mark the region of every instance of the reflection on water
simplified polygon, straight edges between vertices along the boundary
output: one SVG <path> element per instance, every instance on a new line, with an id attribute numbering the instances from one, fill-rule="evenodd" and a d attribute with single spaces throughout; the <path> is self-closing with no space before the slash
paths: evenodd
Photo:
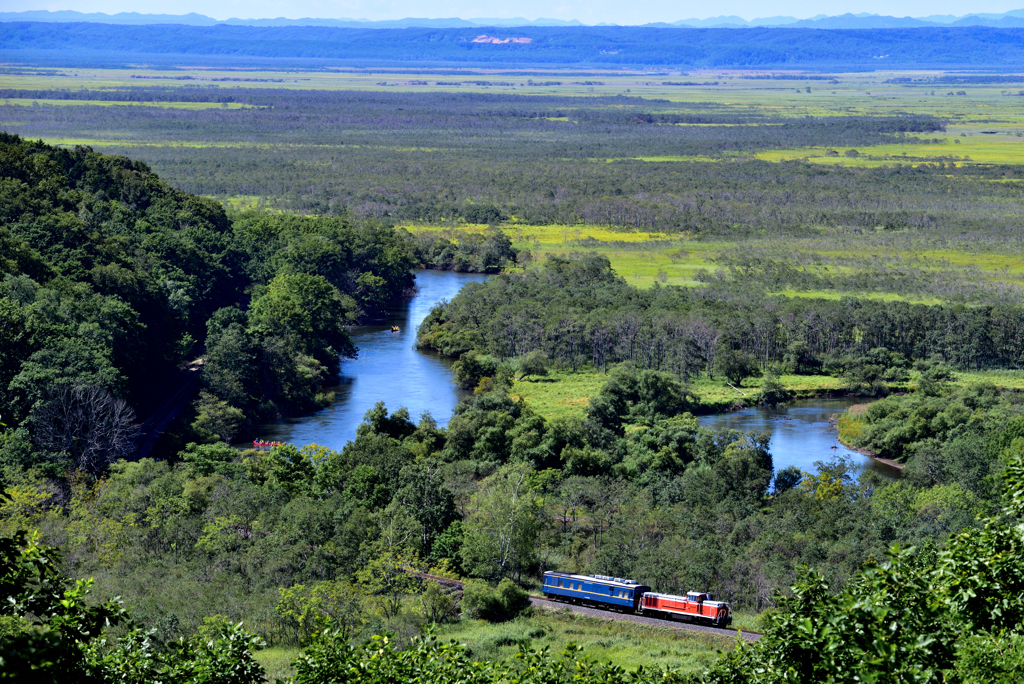
<path id="1" fill-rule="evenodd" d="M 310 416 L 276 422 L 259 427 L 259 436 L 265 439 L 289 442 L 301 446 L 314 443 L 338 450 L 355 437 L 356 429 L 365 414 L 377 401 L 384 401 L 389 413 L 406 406 L 415 422 L 426 411 L 441 425 L 447 424 L 458 401 L 464 395 L 453 385 L 450 368 L 452 362 L 436 354 L 415 350 L 416 329 L 439 300 L 453 298 L 465 283 L 485 280 L 483 275 L 424 270 L 415 272 L 417 293 L 386 318 L 355 328 L 352 337 L 359 350 L 358 359 L 342 360 L 340 384 L 333 388 L 337 398 L 329 407 Z M 399 326 L 400 332 L 390 332 L 391 326 Z"/>
<path id="2" fill-rule="evenodd" d="M 767 431 L 771 433 L 770 449 L 776 471 L 794 465 L 806 472 L 815 472 L 814 461 L 828 461 L 837 457 L 851 458 L 860 468 L 872 468 L 887 476 L 893 476 L 897 474 L 894 470 L 842 445 L 838 440 L 837 430 L 833 420 L 852 404 L 863 403 L 863 399 L 816 399 L 798 401 L 781 408 L 748 408 L 737 412 L 711 415 L 699 418 L 702 425 L 715 429 L 724 428 L 746 431 Z"/>
<path id="3" fill-rule="evenodd" d="M 463 393 L 453 385 L 451 375 L 451 361 L 436 354 L 415 350 L 416 329 L 439 300 L 453 298 L 465 283 L 484 280 L 486 276 L 438 271 L 416 271 L 417 294 L 385 318 L 353 330 L 353 339 L 359 350 L 358 359 L 344 360 L 334 402 L 328 408 L 309 416 L 276 422 L 259 427 L 259 436 L 264 439 L 289 442 L 300 446 L 314 443 L 338 450 L 353 438 L 364 415 L 377 401 L 384 401 L 390 412 L 406 406 L 415 422 L 426 411 L 441 425 L 446 425 Z M 701 417 L 700 422 L 707 427 L 769 432 L 775 469 L 795 465 L 803 471 L 814 471 L 814 461 L 827 461 L 837 456 L 848 457 L 861 467 L 875 468 L 887 475 L 894 475 L 891 469 L 839 444 L 832 419 L 858 400 L 844 399 L 803 400 L 778 409 L 750 408 L 741 411 Z M 391 326 L 399 326 L 400 332 L 390 332 Z"/>

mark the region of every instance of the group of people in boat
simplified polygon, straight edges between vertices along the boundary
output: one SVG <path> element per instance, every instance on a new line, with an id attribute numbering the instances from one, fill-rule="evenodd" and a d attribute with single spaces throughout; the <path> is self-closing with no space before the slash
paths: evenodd
<path id="1" fill-rule="evenodd" d="M 283 446 L 286 444 L 284 442 L 270 441 L 266 441 L 259 439 L 253 440 L 253 446 L 257 448 L 272 447 L 276 447 Z"/>
<path id="2" fill-rule="evenodd" d="M 396 325 L 392 325 L 390 329 L 391 333 L 400 332 L 400 327 Z"/>

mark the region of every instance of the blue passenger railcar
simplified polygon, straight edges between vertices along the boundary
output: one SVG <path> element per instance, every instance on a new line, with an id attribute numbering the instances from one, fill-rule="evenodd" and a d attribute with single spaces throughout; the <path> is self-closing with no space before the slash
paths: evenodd
<path id="1" fill-rule="evenodd" d="M 613 607 L 622 610 L 636 611 L 643 593 L 650 591 L 650 587 L 638 584 L 632 580 L 600 575 L 592 576 L 578 575 L 567 573 L 549 571 L 544 573 L 543 594 L 547 597 L 577 603 L 591 603 L 607 608 Z"/>

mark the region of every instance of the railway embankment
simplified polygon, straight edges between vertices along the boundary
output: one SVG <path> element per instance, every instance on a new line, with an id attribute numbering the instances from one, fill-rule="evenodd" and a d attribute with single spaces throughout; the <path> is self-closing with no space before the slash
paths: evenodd
<path id="1" fill-rule="evenodd" d="M 734 629 L 721 628 L 660 618 L 655 618 L 624 612 L 616 612 L 579 605 L 560 602 L 545 598 L 531 596 L 531 602 L 534 607 L 547 610 L 567 610 L 577 614 L 609 620 L 635 623 L 644 625 L 696 632 L 731 638 L 739 637 L 749 642 L 754 642 L 760 639 L 760 633 Z"/>
<path id="2" fill-rule="evenodd" d="M 754 642 L 760 639 L 761 633 L 744 630 L 722 628 L 670 619 L 656 618 L 625 612 L 617 612 L 558 601 L 531 595 L 530 600 L 533 607 L 548 610 L 567 610 L 576 614 L 608 620 L 633 623 L 701 633 L 730 638 L 739 637 L 749 642 Z M 414 576 L 437 583 L 447 588 L 461 592 L 465 584 L 461 580 L 418 572 Z"/>

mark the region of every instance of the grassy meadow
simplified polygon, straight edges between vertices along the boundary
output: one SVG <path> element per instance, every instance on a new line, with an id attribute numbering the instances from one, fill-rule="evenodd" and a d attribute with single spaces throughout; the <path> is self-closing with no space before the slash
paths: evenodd
<path id="1" fill-rule="evenodd" d="M 538 608 L 531 617 L 510 622 L 494 624 L 476 620 L 464 620 L 439 628 L 439 638 L 455 640 L 466 645 L 475 658 L 497 659 L 513 657 L 522 644 L 534 648 L 547 648 L 559 654 L 569 642 L 579 643 L 595 661 L 609 661 L 631 671 L 641 664 L 645 667 L 695 671 L 703 669 L 721 653 L 732 648 L 734 639 L 625 622 L 612 621 L 575 614 L 566 609 Z"/>
<path id="2" fill-rule="evenodd" d="M 511 395 L 525 400 L 530 407 L 549 420 L 563 418 L 584 418 L 591 397 L 596 395 L 607 380 L 607 374 L 587 367 L 575 373 L 554 371 L 545 377 L 530 378 L 515 382 Z M 759 391 L 762 382 L 762 378 L 749 378 L 738 388 L 729 387 L 720 377 L 712 380 L 702 377 L 693 379 L 688 388 L 699 398 L 702 405 L 719 410 L 727 410 L 733 407 L 751 404 Z M 842 391 L 843 380 L 830 376 L 782 375 L 779 380 L 799 398 L 806 398 Z M 1024 383 L 1024 374 L 1020 374 L 1020 381 Z"/>
<path id="3" fill-rule="evenodd" d="M 0 74 L 0 90 L 68 91 L 86 99 L 14 97 L 0 101 L 0 127 L 64 146 L 90 145 L 101 151 L 140 157 L 190 190 L 216 198 L 234 211 L 327 213 L 338 209 L 314 176 L 371 179 L 351 191 L 345 206 L 375 217 L 384 205 L 478 201 L 474 188 L 455 176 L 435 195 L 421 192 L 427 176 L 464 166 L 467 177 L 479 176 L 509 150 L 511 164 L 480 183 L 512 195 L 511 175 L 519 165 L 524 179 L 547 166 L 529 167 L 534 155 L 550 155 L 545 164 L 566 164 L 571 177 L 553 176 L 551 183 L 605 183 L 611 193 L 624 178 L 637 178 L 630 201 L 644 203 L 644 179 L 667 175 L 674 168 L 692 168 L 695 184 L 706 171 L 725 173 L 754 159 L 778 165 L 777 179 L 788 179 L 794 164 L 867 170 L 922 165 L 951 184 L 900 210 L 900 183 L 863 202 L 861 211 L 885 214 L 891 191 L 896 210 L 923 215 L 924 227 L 901 224 L 849 229 L 815 223 L 812 209 L 794 219 L 801 228 L 776 231 L 744 225 L 768 200 L 786 202 L 771 195 L 751 200 L 753 214 L 741 213 L 726 232 L 630 227 L 579 218 L 576 222 L 541 221 L 514 210 L 500 224 L 515 246 L 536 263 L 547 256 L 591 252 L 606 256 L 617 273 L 635 286 L 675 285 L 700 289 L 711 279 L 748 279 L 751 286 L 788 297 L 865 298 L 931 304 L 954 302 L 966 290 L 965 305 L 1019 298 L 1024 286 L 1021 236 L 1006 229 L 976 230 L 992 217 L 1017 226 L 1021 179 L 1012 167 L 1024 160 L 1024 75 L 977 83 L 956 74 L 887 72 L 828 74 L 733 71 L 548 70 L 544 75 L 511 69 L 452 69 L 444 71 L 377 69 L 258 71 L 219 69 L 50 69 L 44 72 L 13 67 Z M 446 124 L 426 118 L 422 128 L 389 127 L 415 99 L 384 115 L 375 110 L 344 110 L 346 123 L 321 129 L 250 123 L 268 111 L 245 102 L 251 92 L 435 95 L 470 93 L 528 99 L 499 101 L 509 108 L 524 102 L 551 103 L 526 116 L 544 124 L 528 130 L 510 127 L 508 140 L 493 142 L 476 128 L 437 132 Z M 668 130 L 745 134 L 772 131 L 809 117 L 864 119 L 916 115 L 937 117 L 946 130 L 900 134 L 884 144 L 765 147 L 761 138 L 750 148 L 685 155 L 658 153 L 651 141 Z M 571 103 L 602 102 L 591 111 L 613 113 L 636 105 L 638 97 L 651 115 L 683 111 L 699 114 L 693 121 L 626 131 L 611 155 L 591 154 L 590 146 L 562 159 L 581 127 Z M 580 415 L 603 382 L 602 374 L 586 371 L 518 382 L 514 391 L 548 417 Z M 397 219 L 392 222 L 415 233 L 434 232 L 457 241 L 463 231 L 480 232 L 488 227 L 457 218 Z M 692 389 L 709 406 L 728 406 L 747 397 L 717 381 L 695 380 Z M 799 396 L 842 390 L 837 378 L 796 376 L 782 378 Z M 743 191 L 743 186 L 672 187 L 670 191 L 699 203 L 702 196 Z M 807 279 L 768 279 L 750 272 L 763 264 L 785 264 Z M 107 96 L 126 89 L 155 93 L 153 101 L 119 102 Z M 1005 386 L 1024 386 L 1018 373 L 974 374 Z M 930 213 L 946 212 L 960 222 L 954 228 L 930 228 Z M 988 176 L 961 176 L 964 167 L 981 168 L 1006 164 Z M 199 117 L 187 128 L 168 116 Z M 856 199 L 837 195 L 822 210 Z M 571 176 L 577 170 L 594 171 L 593 181 Z M 107 124 L 106 113 L 116 114 L 125 125 Z M 758 379 L 739 391 L 756 395 Z M 966 189 L 963 196 L 945 199 L 951 189 Z M 842 183 L 821 193 L 846 193 Z M 263 173 L 271 179 L 261 183 L 248 179 Z M 425 112 L 442 100 L 423 100 Z M 216 102 L 195 101 L 204 92 Z"/>
<path id="4" fill-rule="evenodd" d="M 949 75 L 942 72 L 917 73 L 887 72 L 832 74 L 827 82 L 820 75 L 795 72 L 725 71 L 546 70 L 542 79 L 532 70 L 451 69 L 443 73 L 381 69 L 258 71 L 180 67 L 169 72 L 146 69 L 50 69 L 45 72 L 11 67 L 0 75 L 0 90 L 30 90 L 107 91 L 124 88 L 212 87 L 224 95 L 241 88 L 310 91 L 494 93 L 584 98 L 621 95 L 651 99 L 651 112 L 659 112 L 659 105 L 698 104 L 722 112 L 788 119 L 828 116 L 881 116 L 897 114 L 928 114 L 944 119 L 949 125 L 944 133 L 909 135 L 900 144 L 858 148 L 858 156 L 846 156 L 846 148 L 834 148 L 838 156 L 829 155 L 828 147 L 788 148 L 755 152 L 752 156 L 771 161 L 800 160 L 839 165 L 866 166 L 899 163 L 917 164 L 942 162 L 980 164 L 1019 163 L 1024 157 L 1024 97 L 1018 83 L 958 83 L 935 81 Z M 13 97 L 0 101 L 6 106 L 112 106 L 126 103 L 97 100 L 38 99 Z M 245 103 L 163 102 L 131 102 L 132 107 L 188 109 L 246 109 Z M 654 162 L 724 160 L 749 153 L 711 157 L 642 155 L 628 158 Z M 109 135 L 89 141 L 95 146 L 130 143 L 123 132 L 109 131 Z M 575 123 L 564 116 L 549 116 L 545 119 L 571 127 Z M 738 124 L 743 127 L 779 125 L 767 122 Z M 733 124 L 681 124 L 681 126 L 737 126 Z M 681 75 L 690 85 L 679 85 Z"/>
<path id="5" fill-rule="evenodd" d="M 129 103 L 116 101 L 96 100 L 73 100 L 41 98 L 37 99 L 21 98 L 6 98 L 2 101 L 5 106 L 30 106 L 34 107 L 43 106 L 65 107 L 72 106 L 123 107 L 152 107 L 164 109 L 202 110 L 211 109 L 237 110 L 249 108 L 241 103 L 185 102 L 137 102 Z"/>
<path id="6" fill-rule="evenodd" d="M 785 237 L 759 236 L 731 241 L 698 239 L 685 235 L 640 231 L 626 231 L 591 225 L 540 225 L 514 224 L 501 227 L 517 249 L 527 250 L 535 261 L 541 261 L 548 255 L 568 255 L 581 252 L 600 254 L 608 258 L 614 270 L 631 284 L 640 287 L 649 287 L 655 284 L 700 287 L 699 272 L 711 274 L 722 267 L 719 256 L 724 253 L 747 253 L 753 250 L 782 259 L 800 258 L 800 268 L 850 275 L 880 264 L 895 268 L 911 268 L 929 272 L 939 279 L 947 272 L 971 273 L 981 281 L 1024 287 L 1024 261 L 1013 246 L 994 241 L 973 243 L 969 248 L 956 249 L 945 239 L 906 234 L 840 235 L 825 233 L 811 237 Z M 432 232 L 456 241 L 461 232 L 484 232 L 488 226 L 460 223 L 455 225 L 406 224 L 402 227 L 414 233 Z M 855 296 L 887 300 L 905 300 L 913 303 L 934 304 L 943 300 L 934 297 L 881 290 L 860 290 Z M 778 289 L 772 294 L 837 299 L 850 293 L 821 290 Z M 230 198 L 229 206 L 240 208 L 257 205 L 257 198 Z"/>
<path id="7" fill-rule="evenodd" d="M 534 608 L 532 615 L 501 623 L 467 619 L 435 626 L 435 634 L 441 641 L 455 641 L 465 646 L 475 660 L 509 660 L 522 648 L 547 649 L 556 654 L 562 652 L 570 642 L 583 646 L 590 658 L 597 662 L 611 662 L 627 670 L 635 670 L 640 663 L 647 669 L 668 669 L 690 672 L 702 671 L 722 653 L 733 648 L 733 638 L 626 622 L 612 621 L 576 614 L 565 608 Z M 269 681 L 293 675 L 291 662 L 301 651 L 295 647 L 271 647 L 256 653 L 256 657 L 266 670 Z M 738 614 L 733 627 L 754 630 L 759 626 L 755 615 Z"/>
<path id="8" fill-rule="evenodd" d="M 589 402 L 589 398 L 597 394 L 607 379 L 606 373 L 585 368 L 575 373 L 555 371 L 544 377 L 535 377 L 515 382 L 511 395 L 524 400 L 534 410 L 547 419 L 584 418 Z M 739 388 L 732 388 L 720 378 L 710 380 L 702 377 L 694 379 L 688 387 L 709 410 L 727 410 L 736 406 L 752 405 L 764 378 L 747 378 Z M 842 378 L 824 375 L 782 375 L 779 379 L 785 387 L 794 393 L 795 398 L 808 398 L 831 394 L 842 394 L 845 384 Z M 983 382 L 989 382 L 999 387 L 1020 390 L 1024 389 L 1024 370 L 956 372 L 955 384 L 962 385 Z M 919 373 L 912 372 L 909 382 L 892 384 L 891 389 L 896 392 L 916 390 Z"/>
<path id="9" fill-rule="evenodd" d="M 566 255 L 578 252 L 597 253 L 608 258 L 616 272 L 632 284 L 641 287 L 648 287 L 656 283 L 686 286 L 700 286 L 695 276 L 699 270 L 714 271 L 714 257 L 719 251 L 736 243 L 696 240 L 680 236 L 654 232 L 616 230 L 608 227 L 589 225 L 545 225 L 513 224 L 502 227 L 516 249 L 528 251 L 535 261 L 543 261 L 547 255 Z M 488 226 L 459 223 L 451 226 L 409 224 L 401 226 L 414 233 L 433 232 L 456 241 L 460 232 L 484 232 Z"/>

